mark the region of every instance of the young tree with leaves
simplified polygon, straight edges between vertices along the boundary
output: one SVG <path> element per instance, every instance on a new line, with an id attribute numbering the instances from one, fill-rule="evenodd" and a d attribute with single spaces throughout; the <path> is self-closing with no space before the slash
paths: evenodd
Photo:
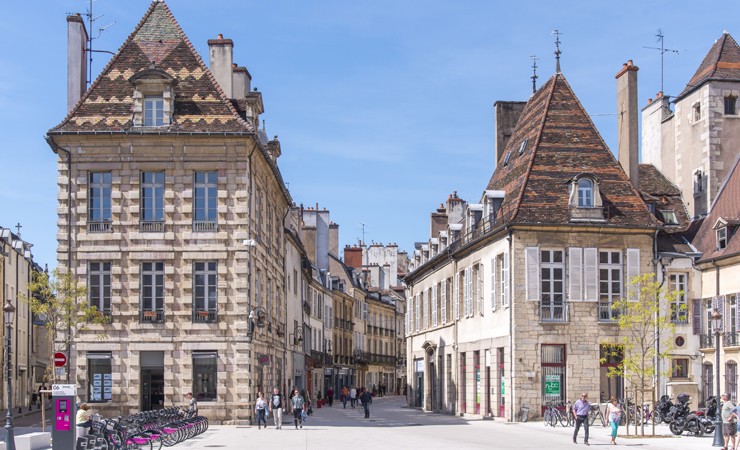
<path id="1" fill-rule="evenodd" d="M 54 365 L 54 352 L 63 351 L 68 355 L 72 345 L 80 333 L 88 330 L 90 325 L 108 323 L 108 317 L 103 314 L 94 306 L 90 306 L 87 297 L 87 291 L 84 285 L 80 285 L 75 277 L 68 272 L 62 273 L 55 269 L 50 275 L 47 271 L 38 271 L 33 273 L 32 280 L 29 289 L 31 293 L 30 298 L 24 295 L 20 296 L 21 300 L 28 303 L 32 313 L 37 317 L 42 318 L 46 327 L 52 351 L 50 364 L 47 369 L 47 378 L 56 381 L 57 377 L 53 371 Z M 69 371 L 67 371 L 66 382 L 69 382 Z"/>
<path id="2" fill-rule="evenodd" d="M 651 402 L 655 405 L 655 382 L 657 377 L 670 375 L 672 367 L 659 371 L 656 362 L 667 358 L 673 350 L 673 337 L 676 319 L 683 317 L 688 313 L 685 305 L 677 306 L 676 299 L 684 292 L 667 290 L 660 282 L 656 281 L 653 272 L 636 276 L 629 281 L 627 296 L 612 304 L 612 309 L 617 312 L 617 321 L 620 331 L 620 336 L 617 341 L 608 345 L 610 356 L 621 355 L 621 362 L 618 366 L 609 368 L 608 376 L 612 377 L 623 376 L 640 395 L 640 399 L 635 398 L 636 410 L 645 403 L 645 392 L 651 392 Z M 641 427 L 641 434 L 644 435 L 644 420 Z M 652 433 L 655 434 L 654 420 Z"/>

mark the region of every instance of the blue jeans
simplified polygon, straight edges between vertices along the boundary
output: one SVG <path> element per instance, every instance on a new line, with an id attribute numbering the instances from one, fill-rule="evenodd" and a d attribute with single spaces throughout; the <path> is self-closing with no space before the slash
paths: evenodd
<path id="1" fill-rule="evenodd" d="M 257 412 L 258 413 L 257 418 L 257 423 L 259 428 L 261 423 L 264 423 L 265 428 L 267 425 L 265 414 L 265 409 L 258 409 Z"/>
<path id="2" fill-rule="evenodd" d="M 589 425 L 588 416 L 586 415 L 582 416 L 577 416 L 573 438 L 575 443 L 580 428 L 582 423 L 585 431 L 585 435 L 584 442 L 588 442 L 589 434 Z"/>

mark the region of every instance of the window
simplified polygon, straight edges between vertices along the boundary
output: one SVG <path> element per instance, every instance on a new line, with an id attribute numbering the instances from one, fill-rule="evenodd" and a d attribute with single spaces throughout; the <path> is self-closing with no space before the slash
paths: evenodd
<path id="1" fill-rule="evenodd" d="M 87 390 L 88 402 L 110 402 L 112 398 L 111 352 L 92 352 L 87 354 Z"/>
<path id="2" fill-rule="evenodd" d="M 521 155 L 525 152 L 528 142 L 528 138 L 525 138 L 522 142 L 519 149 L 519 155 Z"/>
<path id="3" fill-rule="evenodd" d="M 496 277 L 496 258 L 492 258 L 490 262 L 490 266 L 491 274 L 490 279 L 491 289 L 490 293 L 491 299 L 491 310 L 494 311 L 497 309 L 497 294 L 500 290 L 499 281 Z"/>
<path id="4" fill-rule="evenodd" d="M 89 303 L 91 307 L 96 307 L 98 311 L 107 317 L 111 315 L 111 262 L 89 262 L 88 281 Z"/>
<path id="5" fill-rule="evenodd" d="M 692 106 L 692 118 L 694 123 L 698 122 L 701 120 L 702 116 L 701 104 L 702 103 L 698 102 Z"/>
<path id="6" fill-rule="evenodd" d="M 510 293 L 509 284 L 510 283 L 509 276 L 509 261 L 507 252 L 497 256 L 498 265 L 499 271 L 499 277 L 500 281 L 499 284 L 501 288 L 499 291 L 500 301 L 501 299 L 501 306 L 505 308 L 509 306 Z"/>
<path id="7" fill-rule="evenodd" d="M 671 364 L 671 378 L 688 378 L 688 374 L 689 362 L 688 358 L 673 358 Z"/>
<path id="8" fill-rule="evenodd" d="M 729 393 L 731 401 L 735 401 L 737 397 L 737 378 L 738 374 L 737 369 L 737 363 L 733 361 L 727 361 L 725 369 L 725 392 Z"/>
<path id="9" fill-rule="evenodd" d="M 193 352 L 193 389 L 192 387 L 193 396 L 199 401 L 213 401 L 217 400 L 217 352 Z"/>
<path id="10" fill-rule="evenodd" d="M 217 311 L 217 264 L 214 260 L 207 262 L 198 262 L 194 263 L 194 299 L 193 322 L 215 322 Z"/>
<path id="11" fill-rule="evenodd" d="M 441 317 L 441 323 L 442 325 L 446 324 L 447 320 L 447 310 L 448 312 L 447 303 L 447 286 L 448 284 L 446 279 L 442 281 L 440 291 L 440 295 Z"/>
<path id="12" fill-rule="evenodd" d="M 143 322 L 164 322 L 164 262 L 147 262 L 142 263 L 141 286 L 141 295 L 140 320 Z"/>
<path id="13" fill-rule="evenodd" d="M 142 232 L 160 232 L 164 231 L 163 223 L 164 219 L 164 172 L 141 172 L 141 206 L 140 219 Z"/>
<path id="14" fill-rule="evenodd" d="M 193 231 L 217 231 L 217 199 L 218 179 L 216 170 L 206 172 L 195 172 L 194 179 L 195 179 L 194 214 Z"/>
<path id="15" fill-rule="evenodd" d="M 421 301 L 420 297 L 421 293 L 416 295 L 415 310 L 415 328 L 417 332 L 420 330 L 421 316 Z"/>
<path id="16" fill-rule="evenodd" d="M 105 232 L 110 231 L 111 217 L 111 202 L 112 176 L 110 172 L 92 172 L 89 176 L 88 211 L 88 232 Z"/>
<path id="17" fill-rule="evenodd" d="M 438 286 L 434 285 L 431 290 L 431 317 L 432 327 L 436 327 L 438 324 L 438 315 L 437 300 Z"/>
<path id="18" fill-rule="evenodd" d="M 545 321 L 561 321 L 565 319 L 564 290 L 564 259 L 562 250 L 542 250 L 540 253 L 540 273 L 541 287 L 540 294 L 541 298 L 540 309 L 540 320 Z"/>
<path id="19" fill-rule="evenodd" d="M 160 126 L 164 125 L 164 100 L 162 96 L 145 96 L 144 101 L 144 126 Z"/>
<path id="20" fill-rule="evenodd" d="M 661 216 L 662 214 L 664 224 L 669 225 L 678 225 L 678 220 L 676 214 L 674 210 L 661 210 Z"/>
<path id="21" fill-rule="evenodd" d="M 713 384 L 714 380 L 713 367 L 712 363 L 706 362 L 702 366 L 702 387 L 703 393 L 702 398 L 707 398 L 712 395 L 715 395 Z"/>
<path id="22" fill-rule="evenodd" d="M 541 371 L 542 375 L 541 382 L 541 390 L 543 405 L 548 402 L 563 403 L 567 397 L 565 389 L 566 385 L 565 349 L 565 345 L 559 345 L 541 344 Z"/>
<path id="23" fill-rule="evenodd" d="M 677 293 L 676 297 L 670 306 L 671 310 L 671 320 L 673 323 L 686 324 L 688 323 L 688 307 L 686 295 L 687 289 L 687 275 L 682 273 L 680 274 L 671 274 L 669 277 L 669 289 Z"/>
<path id="24" fill-rule="evenodd" d="M 727 245 L 727 227 L 722 227 L 717 229 L 716 233 L 717 241 L 717 248 L 718 250 L 725 249 Z"/>
<path id="25" fill-rule="evenodd" d="M 613 304 L 621 299 L 622 295 L 622 276 L 621 251 L 599 251 L 599 303 L 598 307 L 599 313 L 599 321 L 614 321 L 618 316 L 618 312 L 612 308 Z"/>
<path id="26" fill-rule="evenodd" d="M 512 152 L 513 151 L 509 151 L 506 155 L 504 159 L 503 164 L 505 166 L 507 166 L 511 156 Z"/>
<path id="27" fill-rule="evenodd" d="M 737 97 L 735 96 L 729 95 L 731 96 L 726 96 L 724 99 L 724 114 L 727 115 L 736 115 L 737 113 L 736 107 Z"/>
<path id="28" fill-rule="evenodd" d="M 593 199 L 593 183 L 590 179 L 584 178 L 578 179 L 578 208 L 590 208 L 594 206 Z"/>

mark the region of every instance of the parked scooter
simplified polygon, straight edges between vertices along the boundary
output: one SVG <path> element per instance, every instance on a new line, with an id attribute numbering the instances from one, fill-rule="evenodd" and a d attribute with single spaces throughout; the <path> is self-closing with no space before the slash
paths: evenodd
<path id="1" fill-rule="evenodd" d="M 715 422 L 717 407 L 717 402 L 715 396 L 710 396 L 705 403 L 705 408 L 694 412 L 697 416 L 704 430 L 704 434 L 712 434 L 715 430 Z"/>
<path id="2" fill-rule="evenodd" d="M 699 416 L 695 413 L 690 411 L 689 405 L 690 401 L 690 396 L 687 394 L 682 394 L 677 397 L 677 403 L 672 409 L 672 420 L 670 423 L 669 428 L 674 435 L 680 435 L 685 431 L 690 435 L 698 437 L 703 436 L 704 432 L 704 427 L 700 422 Z"/>
<path id="3" fill-rule="evenodd" d="M 672 420 L 672 416 L 667 415 L 673 405 L 673 403 L 668 395 L 663 395 L 660 399 L 658 404 L 653 413 L 653 419 L 655 424 L 660 424 L 661 422 L 670 423 Z"/>

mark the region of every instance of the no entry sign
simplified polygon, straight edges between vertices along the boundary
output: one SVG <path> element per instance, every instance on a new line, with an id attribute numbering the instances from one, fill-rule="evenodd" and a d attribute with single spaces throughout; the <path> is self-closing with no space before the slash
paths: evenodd
<path id="1" fill-rule="evenodd" d="M 67 362 L 67 358 L 65 354 L 61 352 L 56 352 L 54 355 L 54 363 L 55 367 L 63 367 L 65 366 Z"/>

